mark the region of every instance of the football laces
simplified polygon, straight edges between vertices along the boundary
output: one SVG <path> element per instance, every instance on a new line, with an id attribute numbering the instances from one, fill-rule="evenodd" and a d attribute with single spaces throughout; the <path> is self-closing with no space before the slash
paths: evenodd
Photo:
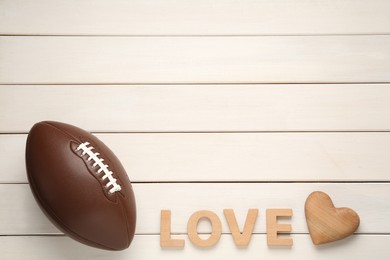
<path id="1" fill-rule="evenodd" d="M 79 154 L 82 158 L 87 155 L 88 156 L 87 161 L 91 161 L 92 160 L 94 162 L 92 166 L 94 168 L 98 167 L 96 174 L 99 175 L 103 172 L 105 174 L 101 177 L 100 177 L 102 181 L 108 179 L 108 183 L 105 186 L 105 188 L 109 189 L 109 193 L 112 194 L 121 190 L 121 186 L 117 183 L 117 179 L 113 177 L 113 172 L 108 169 L 108 165 L 103 163 L 104 159 L 98 156 L 101 154 L 93 152 L 94 147 L 89 144 L 91 143 L 87 142 L 83 142 L 85 143 L 82 143 L 77 147 L 75 151 L 77 152 L 81 150 L 82 152 L 83 153 Z"/>

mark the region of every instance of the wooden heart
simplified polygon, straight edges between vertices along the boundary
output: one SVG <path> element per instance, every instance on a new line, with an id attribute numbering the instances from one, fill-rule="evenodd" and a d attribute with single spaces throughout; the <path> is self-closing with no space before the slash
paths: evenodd
<path id="1" fill-rule="evenodd" d="M 324 192 L 317 191 L 310 194 L 305 203 L 305 211 L 306 219 L 312 241 L 316 245 L 318 245 L 340 240 L 349 236 L 358 228 L 360 221 L 358 214 L 350 208 L 335 208 L 335 207 L 330 197 Z"/>

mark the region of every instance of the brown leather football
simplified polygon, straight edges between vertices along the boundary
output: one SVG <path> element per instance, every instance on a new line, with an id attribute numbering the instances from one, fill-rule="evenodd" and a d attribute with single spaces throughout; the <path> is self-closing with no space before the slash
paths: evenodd
<path id="1" fill-rule="evenodd" d="M 136 221 L 136 209 L 134 195 L 130 181 L 121 163 L 109 148 L 97 138 L 88 132 L 74 126 L 60 122 L 44 121 L 34 125 L 29 133 L 26 146 L 26 166 L 29 183 L 36 200 L 49 219 L 61 230 L 73 239 L 90 246 L 111 250 L 120 250 L 128 248 L 134 236 Z"/>

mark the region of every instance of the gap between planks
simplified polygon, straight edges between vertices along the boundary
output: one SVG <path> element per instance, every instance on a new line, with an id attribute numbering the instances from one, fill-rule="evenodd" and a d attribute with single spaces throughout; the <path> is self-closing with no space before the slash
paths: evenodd
<path id="1" fill-rule="evenodd" d="M 330 133 L 328 134 L 335 133 L 390 133 L 390 129 L 388 130 L 328 130 L 330 131 L 322 130 L 295 130 L 297 131 L 291 130 L 281 131 L 277 130 L 273 131 L 217 131 L 96 131 L 90 132 L 93 134 L 108 134 L 112 135 L 119 134 L 270 134 L 268 133 L 277 134 L 312 133 L 325 133 L 323 134 Z M 4 131 L 0 133 L 0 135 L 6 136 L 7 135 L 25 135 L 30 132 L 25 131 L 15 132 L 17 131 L 11 132 Z"/>
<path id="2" fill-rule="evenodd" d="M 327 180 L 309 181 L 216 181 L 210 180 L 208 181 L 132 181 L 131 184 L 389 184 L 390 181 L 345 181 L 341 180 L 331 181 Z M 4 184 L 5 185 L 25 185 L 29 182 L 0 182 L 0 185 Z"/>
<path id="3" fill-rule="evenodd" d="M 197 86 L 195 85 L 204 86 L 213 86 L 236 85 L 385 85 L 390 84 L 390 81 L 378 81 L 374 82 L 370 81 L 348 81 L 342 82 L 344 81 L 336 82 L 338 81 L 330 82 L 288 82 L 284 81 L 276 82 L 278 81 L 266 82 L 257 82 L 194 82 L 164 82 L 160 83 L 154 82 L 95 82 L 81 82 L 77 83 L 73 82 L 61 83 L 57 82 L 49 83 L 45 82 L 31 83 L 0 83 L 0 86 L 61 86 Z"/>
<path id="4" fill-rule="evenodd" d="M 325 33 L 317 34 L 319 33 L 295 34 L 222 34 L 218 35 L 196 34 L 175 34 L 157 35 L 149 34 L 151 35 L 143 34 L 136 34 L 132 35 L 128 34 L 22 34 L 14 33 L 16 34 L 9 33 L 11 34 L 0 34 L 0 37 L 110 37 L 133 38 L 190 38 L 194 37 L 198 38 L 205 37 L 215 38 L 220 37 L 300 37 L 304 37 L 311 36 L 315 37 L 340 36 L 340 37 L 347 36 L 386 36 L 390 35 L 389 33 Z"/>
<path id="5" fill-rule="evenodd" d="M 68 237 L 68 236 L 62 233 L 55 234 L 43 233 L 41 234 L 0 234 L 0 237 Z M 390 233 L 354 233 L 353 236 L 390 236 Z M 158 236 L 161 234 L 159 233 L 151 233 L 145 234 L 135 234 L 135 236 Z M 309 235 L 309 233 L 307 233 L 301 232 L 303 233 L 295 232 L 284 233 L 287 235 Z M 185 236 L 189 233 L 171 232 L 171 235 L 178 236 Z M 253 232 L 252 235 L 267 235 L 267 233 L 261 232 Z M 227 235 L 227 236 L 231 235 L 231 232 L 223 232 L 220 234 L 224 236 Z M 198 232 L 198 234 L 205 235 L 212 234 L 209 232 Z"/>

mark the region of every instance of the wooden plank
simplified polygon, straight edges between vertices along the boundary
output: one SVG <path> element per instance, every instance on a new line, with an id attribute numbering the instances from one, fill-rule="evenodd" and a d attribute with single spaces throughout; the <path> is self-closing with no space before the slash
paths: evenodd
<path id="1" fill-rule="evenodd" d="M 361 219 L 361 224 L 356 233 L 361 234 L 390 234 L 390 183 L 344 183 L 340 184 L 330 183 L 226 183 L 207 183 L 141 184 L 137 183 L 133 185 L 137 203 L 137 234 L 160 234 L 160 216 L 161 210 L 168 209 L 172 211 L 172 232 L 176 234 L 186 234 L 188 218 L 195 212 L 199 210 L 210 210 L 216 213 L 221 220 L 223 233 L 231 233 L 223 214 L 223 209 L 230 208 L 234 209 L 240 228 L 245 221 L 248 208 L 259 208 L 259 215 L 254 229 L 255 233 L 266 233 L 265 211 L 268 208 L 290 208 L 294 211 L 292 219 L 280 220 L 292 225 L 292 233 L 308 233 L 304 212 L 304 204 L 306 199 L 311 192 L 318 190 L 326 192 L 332 199 L 336 207 L 350 207 L 358 213 Z M 34 201 L 31 191 L 27 184 L 0 184 L 0 208 L 8 210 L 0 210 L 0 235 L 14 235 L 61 234 L 58 230 L 48 221 Z M 198 227 L 198 231 L 204 233 L 210 232 L 210 226 L 202 222 Z"/>
<path id="2" fill-rule="evenodd" d="M 379 84 L 293 85 L 285 84 L 281 85 L 165 85 L 117 86 L 113 85 L 93 86 L 80 85 L 74 86 L 43 85 L 35 86 L 10 85 L 0 86 L 0 132 L 6 133 L 19 132 L 27 133 L 35 122 L 49 119 L 71 123 L 94 132 L 132 132 L 223 131 L 390 131 L 390 125 L 390 103 L 390 84 Z"/>
<path id="3" fill-rule="evenodd" d="M 0 83 L 46 84 L 109 83 L 276 83 L 307 83 L 390 82 L 388 70 L 390 66 L 390 35 L 364 36 L 297 36 L 285 37 L 281 36 L 269 37 L 0 37 Z"/>
<path id="4" fill-rule="evenodd" d="M 381 34 L 390 33 L 390 3 L 385 0 L 363 1 L 346 0 L 312 1 L 297 0 L 291 1 L 275 0 L 271 2 L 264 0 L 256 1 L 248 0 L 234 1 L 218 0 L 211 3 L 207 0 L 189 1 L 172 0 L 156 1 L 109 1 L 59 1 L 41 0 L 32 2 L 27 0 L 6 0 L 0 2 L 0 10 L 3 10 L 0 20 L 0 34 L 90 35 L 254 35 L 263 34 L 268 35 L 283 34 L 287 35 L 296 34 L 353 34 L 372 33 Z"/>
<path id="5" fill-rule="evenodd" d="M 390 254 L 390 236 L 384 235 L 362 235 L 354 236 L 345 240 L 324 246 L 318 247 L 312 245 L 308 235 L 292 235 L 295 245 L 291 248 L 270 248 L 266 246 L 266 235 L 254 235 L 248 248 L 244 249 L 236 248 L 232 240 L 230 235 L 222 235 L 220 242 L 213 248 L 208 250 L 200 249 L 191 244 L 187 239 L 187 244 L 183 250 L 162 250 L 159 246 L 159 236 L 153 236 L 136 236 L 130 248 L 126 250 L 117 252 L 101 250 L 85 246 L 66 237 L 45 237 L 35 236 L 31 237 L 21 236 L 12 236 L 0 237 L 0 249 L 2 253 L 2 257 L 9 260 L 16 259 L 20 260 L 25 259 L 31 260 L 35 259 L 39 260 L 64 259 L 106 259 L 110 258 L 121 259 L 137 259 L 148 260 L 159 259 L 163 260 L 200 259 L 211 259 L 215 260 L 230 259 L 239 259 L 243 257 L 248 260 L 267 259 L 274 259 L 278 260 L 291 259 L 314 259 L 325 260 L 332 259 L 336 260 L 351 259 L 369 259 L 373 257 L 377 259 L 386 259 Z M 182 235 L 177 238 L 187 238 Z"/>
<path id="6" fill-rule="evenodd" d="M 162 134 L 97 134 L 98 138 L 105 142 L 116 154 L 120 158 L 132 181 L 138 182 L 201 181 L 377 181 L 390 181 L 390 133 L 239 133 L 231 134 L 227 133 L 213 134 Z M 3 169 L 0 173 L 0 183 L 27 183 L 24 160 L 26 135 L 0 135 L 0 164 Z"/>

